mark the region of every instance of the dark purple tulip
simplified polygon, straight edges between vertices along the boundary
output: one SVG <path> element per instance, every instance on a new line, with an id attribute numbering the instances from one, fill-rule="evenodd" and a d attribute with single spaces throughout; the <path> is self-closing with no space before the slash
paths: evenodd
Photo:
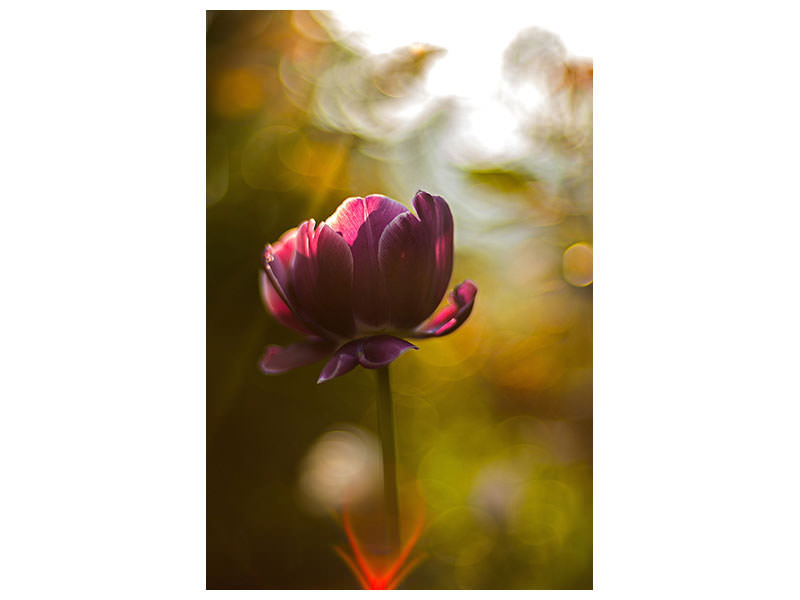
<path id="1" fill-rule="evenodd" d="M 454 331 L 469 317 L 478 288 L 467 279 L 449 292 L 447 305 L 431 317 L 447 289 L 453 266 L 453 220 L 449 207 L 443 198 L 419 190 L 413 201 L 416 215 L 394 200 L 378 195 L 346 199 L 331 217 L 317 226 L 310 220 L 287 232 L 265 250 L 261 289 L 266 305 L 279 322 L 303 334 L 307 339 L 285 347 L 269 346 L 261 361 L 261 369 L 268 374 L 280 373 L 306 365 L 332 354 L 317 382 L 327 381 L 349 371 L 359 364 L 371 370 L 387 365 L 406 351 L 418 347 L 401 338 L 439 337 Z"/>

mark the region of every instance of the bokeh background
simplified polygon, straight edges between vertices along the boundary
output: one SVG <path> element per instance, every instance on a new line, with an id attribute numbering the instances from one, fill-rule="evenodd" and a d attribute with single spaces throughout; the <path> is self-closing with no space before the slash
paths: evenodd
<path id="1" fill-rule="evenodd" d="M 306 218 L 325 219 L 346 197 L 382 193 L 408 205 L 418 188 L 446 197 L 454 213 L 456 254 L 453 284 L 470 277 L 480 287 L 469 321 L 450 337 L 420 342 L 421 350 L 403 355 L 391 368 L 397 415 L 399 460 L 405 485 L 414 487 L 425 508 L 425 525 L 416 550 L 427 557 L 400 586 L 409 589 L 591 588 L 592 569 L 592 61 L 574 54 L 556 34 L 531 19 L 516 21 L 493 53 L 491 43 L 460 46 L 445 34 L 426 33 L 392 48 L 375 47 L 365 26 L 341 14 L 300 11 L 211 11 L 207 12 L 207 585 L 208 589 L 357 588 L 358 583 L 333 548 L 346 541 L 338 517 L 342 502 L 370 492 L 378 478 L 374 373 L 360 368 L 323 386 L 315 384 L 322 363 L 279 376 L 264 376 L 256 366 L 265 347 L 298 339 L 271 319 L 260 301 L 258 275 L 263 247 Z"/>

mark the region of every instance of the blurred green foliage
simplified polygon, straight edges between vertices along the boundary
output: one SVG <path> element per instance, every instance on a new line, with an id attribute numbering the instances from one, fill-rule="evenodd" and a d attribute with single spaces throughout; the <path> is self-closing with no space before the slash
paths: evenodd
<path id="1" fill-rule="evenodd" d="M 311 510 L 302 485 L 310 448 L 327 432 L 347 424 L 375 433 L 375 374 L 362 368 L 322 386 L 315 383 L 321 363 L 280 376 L 263 376 L 256 364 L 267 343 L 286 344 L 297 338 L 270 318 L 259 299 L 258 272 L 262 247 L 304 219 L 326 219 L 345 198 L 381 192 L 408 205 L 417 188 L 446 197 L 457 223 L 454 283 L 470 277 L 480 289 L 470 320 L 453 336 L 427 341 L 392 364 L 401 468 L 407 481 L 416 482 L 426 506 L 426 525 L 417 548 L 428 556 L 400 587 L 444 589 L 588 588 L 592 587 L 592 63 L 571 59 L 555 35 L 530 28 L 511 41 L 505 57 L 503 100 L 516 117 L 514 151 L 492 152 L 463 136 L 468 124 L 461 99 L 426 95 L 424 81 L 431 64 L 445 54 L 441 48 L 417 45 L 381 57 L 362 54 L 338 38 L 332 16 L 304 11 L 209 11 L 207 31 L 207 585 L 210 589 L 352 588 L 358 585 L 332 547 L 343 542 L 342 528 L 329 512 Z M 544 100 L 534 108 L 523 91 L 534 85 Z"/>

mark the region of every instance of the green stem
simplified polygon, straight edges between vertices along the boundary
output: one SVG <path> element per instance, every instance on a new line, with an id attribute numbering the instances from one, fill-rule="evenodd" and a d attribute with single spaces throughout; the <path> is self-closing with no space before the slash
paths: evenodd
<path id="1" fill-rule="evenodd" d="M 400 548 L 398 492 L 397 487 L 397 463 L 395 433 L 394 410 L 392 400 L 388 365 L 377 370 L 379 392 L 377 404 L 378 428 L 382 452 L 384 497 L 387 527 L 387 541 L 392 551 Z"/>

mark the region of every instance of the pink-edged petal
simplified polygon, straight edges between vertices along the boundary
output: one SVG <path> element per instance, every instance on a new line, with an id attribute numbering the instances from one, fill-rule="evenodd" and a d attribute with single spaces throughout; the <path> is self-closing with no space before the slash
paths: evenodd
<path id="1" fill-rule="evenodd" d="M 290 229 L 282 234 L 278 241 L 270 245 L 272 253 L 284 268 L 288 269 L 293 255 L 298 227 Z"/>
<path id="2" fill-rule="evenodd" d="M 362 228 L 366 223 L 370 232 L 367 236 L 374 238 L 372 245 L 377 251 L 377 245 L 380 234 L 385 227 L 397 215 L 409 210 L 400 203 L 383 195 L 371 195 L 364 197 L 351 197 L 344 201 L 337 209 L 332 216 L 324 221 L 337 232 L 341 233 L 346 242 L 352 247 L 359 238 L 364 236 L 368 233 Z"/>
<path id="3" fill-rule="evenodd" d="M 284 233 L 278 241 L 267 246 L 264 254 L 264 258 L 284 293 L 288 286 L 288 273 L 296 239 L 297 227 Z M 260 286 L 262 298 L 268 310 L 279 322 L 288 327 L 305 334 L 310 334 L 309 330 L 293 312 L 290 307 L 286 304 L 267 275 L 263 270 L 260 275 Z"/>
<path id="4" fill-rule="evenodd" d="M 337 337 L 349 337 L 354 331 L 352 303 L 353 262 L 350 248 L 344 238 L 323 222 L 315 229 L 314 220 L 302 223 L 298 229 L 293 258 L 289 274 L 290 286 L 289 295 L 293 303 L 293 307 L 303 321 Z"/>
<path id="5" fill-rule="evenodd" d="M 353 260 L 353 302 L 354 316 L 363 324 L 370 326 L 379 326 L 388 322 L 390 317 L 384 282 L 380 275 L 378 259 L 378 247 L 381 235 L 390 222 L 399 215 L 409 211 L 403 205 L 385 196 L 377 195 L 370 195 L 363 198 L 357 197 L 347 199 L 326 222 L 331 227 L 342 236 L 351 248 Z"/>
<path id="6" fill-rule="evenodd" d="M 289 286 L 289 274 L 291 267 L 291 262 L 294 254 L 297 237 L 298 228 L 293 228 L 283 234 L 279 240 L 273 244 L 268 245 L 265 250 L 264 255 L 265 266 L 268 265 L 277 280 L 277 284 L 285 291 Z M 273 285 L 271 294 L 277 297 L 280 302 L 285 305 Z"/>
<path id="7" fill-rule="evenodd" d="M 358 341 L 352 341 L 338 349 L 324 367 L 319 376 L 317 383 L 321 383 L 340 376 L 350 371 L 358 365 Z"/>
<path id="8" fill-rule="evenodd" d="M 307 335 L 311 333 L 303 324 L 280 297 L 269 280 L 266 274 L 262 271 L 260 274 L 260 286 L 262 298 L 266 306 L 275 319 L 285 326 Z"/>
<path id="9" fill-rule="evenodd" d="M 407 351 L 413 349 L 418 349 L 417 346 L 405 340 L 393 336 L 385 335 L 380 335 L 367 338 L 361 340 L 361 346 L 359 354 L 359 363 L 366 368 L 375 369 L 385 366 L 389 364 Z"/>
<path id="10" fill-rule="evenodd" d="M 413 337 L 440 337 L 453 332 L 464 323 L 471 314 L 477 292 L 477 286 L 470 280 L 466 280 L 453 289 L 448 296 L 448 304 L 428 321 L 415 330 Z"/>
<path id="11" fill-rule="evenodd" d="M 420 191 L 415 197 L 414 205 L 420 217 L 409 212 L 398 215 L 385 229 L 379 241 L 378 257 L 381 273 L 385 282 L 392 324 L 401 329 L 410 329 L 419 324 L 435 310 L 444 294 L 452 272 L 453 256 L 453 224 L 452 215 L 446 202 L 440 197 Z"/>
<path id="12" fill-rule="evenodd" d="M 333 356 L 324 367 L 318 379 L 318 384 L 340 376 L 352 370 L 359 364 L 368 369 L 376 369 L 389 364 L 410 349 L 419 349 L 414 344 L 396 337 L 387 335 L 380 335 L 363 338 L 346 343 L 335 352 Z"/>
<path id="13" fill-rule="evenodd" d="M 333 348 L 330 342 L 319 340 L 306 340 L 283 347 L 273 345 L 269 346 L 260 361 L 260 369 L 267 374 L 278 374 L 313 363 L 328 355 Z"/>

